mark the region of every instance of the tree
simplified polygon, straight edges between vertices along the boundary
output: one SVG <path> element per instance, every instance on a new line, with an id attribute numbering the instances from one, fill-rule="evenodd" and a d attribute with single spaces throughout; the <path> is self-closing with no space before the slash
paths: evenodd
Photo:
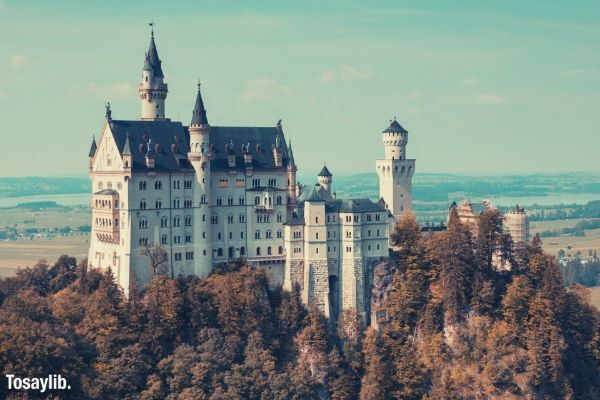
<path id="1" fill-rule="evenodd" d="M 150 271 L 152 277 L 158 275 L 164 275 L 170 272 L 170 277 L 174 279 L 174 272 L 172 268 L 169 268 L 168 259 L 168 252 L 160 245 L 153 244 L 149 245 L 142 246 L 141 251 L 141 255 L 148 257 Z"/>
<path id="2" fill-rule="evenodd" d="M 360 394 L 360 400 L 384 400 L 391 399 L 391 364 L 389 358 L 389 354 L 386 350 L 380 334 L 377 330 L 371 328 L 367 330 L 364 343 L 365 372 L 362 379 Z"/>

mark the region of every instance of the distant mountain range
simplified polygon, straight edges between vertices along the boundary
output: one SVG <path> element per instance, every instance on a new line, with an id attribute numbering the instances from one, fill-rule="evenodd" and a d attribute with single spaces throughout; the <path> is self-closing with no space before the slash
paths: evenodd
<path id="1" fill-rule="evenodd" d="M 438 173 L 417 173 L 414 178 L 413 191 L 415 200 L 425 202 L 447 202 L 453 199 L 504 196 L 518 197 L 525 196 L 543 196 L 555 193 L 600 193 L 600 174 L 594 173 L 529 174 L 523 175 L 470 176 L 466 175 Z M 87 177 L 20 177 L 16 178 L 0 178 L 0 197 L 21 197 L 33 195 L 45 195 L 87 193 L 91 191 L 90 182 Z M 378 180 L 375 172 L 342 176 L 334 176 L 333 190 L 341 197 L 361 197 L 378 198 Z M 298 180 L 305 184 L 313 184 L 316 178 L 301 175 Z"/>

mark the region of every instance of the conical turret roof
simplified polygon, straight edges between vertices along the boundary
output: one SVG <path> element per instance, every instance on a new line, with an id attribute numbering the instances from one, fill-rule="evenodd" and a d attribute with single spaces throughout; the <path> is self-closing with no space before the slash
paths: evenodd
<path id="1" fill-rule="evenodd" d="M 190 125 L 208 125 L 208 122 L 206 112 L 201 94 L 201 86 L 198 82 L 198 87 L 196 99 L 191 122 Z"/>
<path id="2" fill-rule="evenodd" d="M 321 171 L 318 175 L 320 177 L 332 177 L 332 175 L 329 170 L 328 170 L 326 166 L 324 166 Z"/>
<path id="3" fill-rule="evenodd" d="M 152 30 L 151 38 L 148 50 L 146 54 L 144 66 L 144 70 L 151 71 L 155 77 L 164 78 L 163 72 L 161 66 L 161 62 L 158 56 L 157 50 L 154 38 L 154 34 Z"/>
<path id="4" fill-rule="evenodd" d="M 407 133 L 407 132 L 398 122 L 395 118 L 391 122 L 388 128 L 381 132 L 383 133 Z"/>

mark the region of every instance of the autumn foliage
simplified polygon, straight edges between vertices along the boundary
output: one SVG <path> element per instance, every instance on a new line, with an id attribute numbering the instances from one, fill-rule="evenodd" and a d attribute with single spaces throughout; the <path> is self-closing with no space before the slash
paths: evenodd
<path id="1" fill-rule="evenodd" d="M 53 266 L 42 263 L 0 282 L 0 371 L 22 376 L 42 376 L 59 373 L 69 379 L 71 391 L 36 394 L 41 398 L 90 399 L 299 399 L 366 400 L 407 399 L 600 399 L 600 316 L 583 287 L 564 288 L 555 260 L 542 252 L 537 242 L 517 250 L 503 233 L 494 214 L 483 217 L 476 237 L 452 215 L 447 231 L 423 235 L 411 214 L 398 220 L 389 262 L 390 286 L 381 305 L 379 329 L 369 328 L 357 314 L 347 310 L 335 325 L 317 310 L 303 306 L 297 289 L 291 293 L 270 289 L 265 274 L 240 262 L 219 266 L 209 278 L 156 276 L 147 288 L 136 293 L 135 299 L 125 299 L 110 272 L 88 270 L 85 263 L 63 255 Z M 493 267 L 493 254 L 500 254 L 511 269 L 500 271 Z M 10 393 L 1 385 L 0 398 L 21 399 L 24 393 Z"/>

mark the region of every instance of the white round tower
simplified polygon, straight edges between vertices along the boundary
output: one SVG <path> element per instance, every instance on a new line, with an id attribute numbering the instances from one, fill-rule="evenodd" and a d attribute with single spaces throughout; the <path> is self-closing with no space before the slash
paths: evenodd
<path id="1" fill-rule="evenodd" d="M 190 148 L 188 154 L 188 159 L 195 171 L 196 181 L 193 192 L 194 212 L 194 243 L 195 253 L 199 255 L 195 260 L 196 275 L 204 277 L 211 273 L 213 264 L 212 253 L 211 210 L 210 206 L 211 202 L 211 169 L 210 160 L 211 156 L 210 143 L 210 126 L 208 122 L 200 90 L 199 83 L 192 119 L 188 128 L 190 136 Z"/>
<path id="2" fill-rule="evenodd" d="M 154 38 L 154 34 L 152 29 L 150 45 L 145 57 L 144 67 L 142 73 L 142 78 L 138 90 L 141 101 L 141 120 L 156 120 L 165 119 L 165 100 L 167 96 L 168 90 L 167 84 L 163 82 L 164 78 L 161 66 L 161 62 L 158 56 Z"/>
<path id="3" fill-rule="evenodd" d="M 325 165 L 317 177 L 319 185 L 324 189 L 330 194 L 331 194 L 332 186 L 332 175 Z"/>
<path id="4" fill-rule="evenodd" d="M 396 119 L 394 119 L 388 128 L 382 132 L 382 138 L 385 150 L 385 159 L 396 160 L 404 160 L 406 157 L 406 148 L 408 132 L 400 125 Z"/>

